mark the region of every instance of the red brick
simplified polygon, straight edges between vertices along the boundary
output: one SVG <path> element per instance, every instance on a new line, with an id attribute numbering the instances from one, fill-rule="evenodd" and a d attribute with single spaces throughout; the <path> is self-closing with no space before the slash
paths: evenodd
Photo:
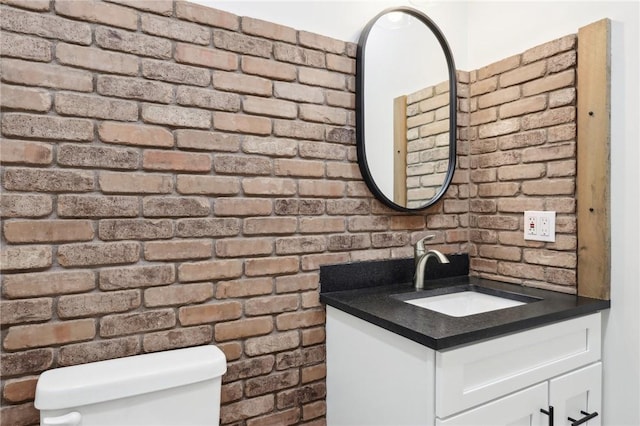
<path id="1" fill-rule="evenodd" d="M 35 392 L 38 379 L 36 376 L 25 377 L 13 380 L 6 380 L 3 391 L 3 397 L 7 400 L 14 403 L 33 400 L 35 396 Z"/>
<path id="2" fill-rule="evenodd" d="M 209 199 L 202 197 L 175 197 L 160 196 L 156 197 L 147 197 L 143 199 L 143 214 L 147 217 L 178 217 L 201 216 L 208 216 L 211 210 Z"/>
<path id="3" fill-rule="evenodd" d="M 2 97 L 0 100 L 0 105 L 5 108 L 10 109 L 27 110 L 39 112 L 47 112 L 51 107 L 52 102 L 51 97 L 48 92 L 42 89 L 37 89 L 8 85 L 4 84 L 3 89 Z"/>
<path id="4" fill-rule="evenodd" d="M 214 29 L 213 32 L 213 43 L 216 48 L 246 54 L 268 58 L 271 56 L 272 48 L 272 42 L 256 37 L 254 37 L 243 34 Z"/>
<path id="5" fill-rule="evenodd" d="M 214 112 L 213 123 L 215 129 L 225 131 L 245 133 L 261 135 L 270 135 L 272 128 L 271 120 L 264 117 L 260 117 L 227 113 L 219 112 Z"/>
<path id="6" fill-rule="evenodd" d="M 58 364 L 61 366 L 69 366 L 129 356 L 140 353 L 140 344 L 138 336 L 131 336 L 129 337 L 119 338 L 67 345 L 60 348 L 58 358 Z"/>
<path id="7" fill-rule="evenodd" d="M 207 172 L 211 170 L 211 155 L 203 153 L 191 153 L 175 151 L 153 150 L 145 150 L 143 156 L 143 168 L 150 170 L 183 171 L 200 172 Z"/>
<path id="8" fill-rule="evenodd" d="M 173 12 L 173 0 L 155 0 L 151 1 L 147 0 L 105 0 L 107 1 L 124 5 L 132 7 L 138 9 L 164 15 L 171 15 Z"/>
<path id="9" fill-rule="evenodd" d="M 74 0 L 56 0 L 55 5 L 55 10 L 57 14 L 91 22 L 100 23 L 133 30 L 137 30 L 138 17 L 136 13 L 130 9 L 111 4 L 90 0 L 85 0 L 81 2 Z"/>
<path id="10" fill-rule="evenodd" d="M 16 326 L 9 329 L 3 343 L 3 347 L 8 350 L 16 350 L 55 345 L 92 339 L 96 334 L 95 319 L 83 319 L 78 320 L 40 324 Z"/>
<path id="11" fill-rule="evenodd" d="M 168 38 L 203 45 L 209 45 L 211 37 L 208 29 L 198 25 L 180 21 L 172 18 L 167 18 L 146 14 L 141 15 L 141 30 L 146 33 Z"/>
<path id="12" fill-rule="evenodd" d="M 203 324 L 226 321 L 235 320 L 242 316 L 242 303 L 235 301 L 228 302 L 211 302 L 206 304 L 190 306 L 183 306 L 179 308 L 179 314 L 180 324 L 184 326 L 188 325 Z"/>
<path id="13" fill-rule="evenodd" d="M 298 330 L 266 336 L 248 338 L 245 343 L 245 353 L 250 356 L 254 356 L 268 354 L 295 348 L 300 345 L 299 332 L 298 334 Z"/>
<path id="14" fill-rule="evenodd" d="M 83 171 L 47 169 L 20 168 L 6 168 L 3 175 L 5 188 L 10 190 L 25 191 L 69 192 L 84 192 L 92 190 L 94 185 L 92 173 Z"/>
<path id="15" fill-rule="evenodd" d="M 170 175 L 153 174 L 133 173 L 100 172 L 99 177 L 99 181 L 100 189 L 105 193 L 170 193 L 173 188 L 173 180 Z"/>
<path id="16" fill-rule="evenodd" d="M 322 252 L 326 250 L 327 246 L 326 240 L 324 236 L 306 236 L 302 237 L 296 236 L 294 237 L 284 237 L 276 239 L 276 252 L 278 255 L 287 254 L 298 254 L 307 253 Z"/>
<path id="17" fill-rule="evenodd" d="M 323 50 L 332 53 L 341 54 L 345 52 L 346 47 L 346 43 L 342 41 L 325 36 L 304 31 L 299 31 L 299 42 L 301 45 L 315 49 Z"/>
<path id="18" fill-rule="evenodd" d="M 179 18 L 208 25 L 215 27 L 224 28 L 232 30 L 237 30 L 239 27 L 239 18 L 235 15 L 224 11 L 185 1 L 175 1 L 176 16 Z"/>
<path id="19" fill-rule="evenodd" d="M 240 190 L 240 186 L 239 179 L 234 177 L 212 176 L 178 175 L 177 178 L 177 191 L 182 194 L 196 194 L 219 195 L 231 195 L 238 194 Z"/>
<path id="20" fill-rule="evenodd" d="M 33 299 L 10 301 L 0 301 L 0 319 L 3 325 L 9 325 L 44 321 L 52 319 L 52 298 L 40 298 Z"/>
<path id="21" fill-rule="evenodd" d="M 544 77 L 540 79 L 529 82 L 523 85 L 522 90 L 522 96 L 532 96 L 540 93 L 547 92 L 562 88 L 571 86 L 575 84 L 575 71 L 571 69 L 560 73 Z"/>
<path id="22" fill-rule="evenodd" d="M 93 138 L 93 125 L 92 121 L 85 119 L 55 117 L 51 116 L 45 116 L 17 113 L 4 113 L 2 120 L 2 133 L 6 136 L 17 136 L 33 138 L 52 139 L 57 139 L 75 141 L 91 141 Z"/>
<path id="23" fill-rule="evenodd" d="M 116 100 L 100 97 L 70 93 L 57 93 L 55 97 L 56 112 L 63 115 L 73 115 L 87 117 L 117 120 L 122 121 L 136 121 L 138 118 L 138 107 L 136 103 L 129 101 Z"/>
<path id="24" fill-rule="evenodd" d="M 90 291 L 96 287 L 94 273 L 90 271 L 59 271 L 59 272 L 12 274 L 3 277 L 3 295 L 8 298 L 13 299 L 57 295 Z"/>
<path id="25" fill-rule="evenodd" d="M 314 271 L 319 270 L 320 266 L 327 265 L 345 263 L 349 262 L 351 260 L 359 260 L 354 256 L 358 256 L 354 252 L 350 253 L 325 253 L 305 255 L 301 257 L 301 269 L 304 271 Z M 380 260 L 390 257 L 388 252 L 383 255 L 374 258 Z M 362 261 L 373 260 L 366 256 Z M 370 248 L 365 251 L 368 254 L 373 252 Z M 401 257 L 407 257 L 406 255 Z"/>
<path id="26" fill-rule="evenodd" d="M 244 112 L 252 114 L 263 115 L 284 118 L 296 118 L 298 112 L 298 108 L 295 103 L 281 100 L 256 97 L 245 97 L 242 104 Z"/>
<path id="27" fill-rule="evenodd" d="M 273 93 L 276 97 L 290 100 L 298 102 L 306 102 L 318 104 L 323 103 L 325 98 L 323 89 L 300 84 L 283 82 L 275 82 L 273 86 Z"/>
<path id="28" fill-rule="evenodd" d="M 112 143 L 139 146 L 147 146 L 170 147 L 174 145 L 173 136 L 169 131 L 161 127 L 151 126 L 147 126 L 136 124 L 112 122 L 104 121 L 98 127 L 98 132 L 101 140 L 108 143 Z"/>
<path id="29" fill-rule="evenodd" d="M 332 178 L 340 178 L 352 180 L 353 179 L 362 180 L 358 164 L 352 163 L 326 162 L 326 169 L 327 177 Z"/>
<path id="30" fill-rule="evenodd" d="M 316 345 L 320 343 L 324 343 L 325 338 L 325 334 L 324 327 L 319 327 L 317 328 L 309 328 L 302 331 L 302 346 L 307 346 Z"/>
<path id="31" fill-rule="evenodd" d="M 323 123 L 341 125 L 345 125 L 347 122 L 347 113 L 344 109 L 315 105 L 308 105 L 304 104 L 299 106 L 300 110 L 300 118 L 303 120 Z"/>
<path id="32" fill-rule="evenodd" d="M 109 217 L 133 217 L 138 216 L 139 203 L 137 197 L 119 196 L 90 196 L 58 195 L 58 201 L 57 212 L 59 217 L 96 217 L 100 218 Z"/>
<path id="33" fill-rule="evenodd" d="M 116 243 L 79 243 L 62 245 L 58 247 L 57 255 L 58 263 L 63 267 L 108 265 L 128 263 L 133 263 L 139 261 L 139 243 L 135 242 L 118 242 Z"/>
<path id="34" fill-rule="evenodd" d="M 269 277 L 262 278 L 247 278 L 236 280 L 219 282 L 216 288 L 216 298 L 221 299 L 230 298 L 249 297 L 268 294 L 271 294 L 273 289 L 273 279 Z"/>
<path id="35" fill-rule="evenodd" d="M 179 240 L 177 241 L 155 241 L 146 243 L 144 247 L 144 256 L 146 260 L 154 261 L 155 260 L 185 260 L 207 258 L 211 257 L 213 253 L 213 246 L 211 241 L 207 240 Z"/>
<path id="36" fill-rule="evenodd" d="M 367 200 L 347 199 L 342 200 L 327 200 L 327 213 L 331 215 L 358 215 L 369 214 L 371 210 L 370 202 Z"/>
<path id="37" fill-rule="evenodd" d="M 229 52 L 181 43 L 177 43 L 175 51 L 175 58 L 177 62 L 195 65 L 205 66 L 211 68 L 232 71 L 238 69 L 238 55 Z"/>
<path id="38" fill-rule="evenodd" d="M 0 414 L 0 421 L 4 424 L 8 424 L 14 426 L 24 426 L 37 424 L 39 420 L 39 411 L 34 406 L 33 401 L 28 403 L 19 405 L 10 405 L 2 407 Z"/>
<path id="39" fill-rule="evenodd" d="M 267 158 L 255 156 L 247 156 L 219 154 L 214 157 L 214 168 L 217 173 L 224 174 L 230 174 L 246 176 L 251 175 L 267 175 L 271 174 L 272 166 L 272 161 Z"/>
<path id="40" fill-rule="evenodd" d="M 577 38 L 575 34 L 565 36 L 557 39 L 529 49 L 522 54 L 522 58 L 524 63 L 532 62 L 541 59 L 552 56 L 560 52 L 575 48 Z"/>
<path id="41" fill-rule="evenodd" d="M 245 274 L 248 276 L 255 276 L 274 275 L 289 274 L 297 272 L 299 268 L 299 261 L 297 257 L 293 256 L 287 257 L 248 259 L 245 262 Z"/>
<path id="42" fill-rule="evenodd" d="M 255 297 L 250 299 L 245 302 L 245 314 L 250 316 L 271 314 L 297 310 L 299 306 L 299 299 L 297 295 L 286 295 L 282 296 L 277 296 Z"/>
<path id="43" fill-rule="evenodd" d="M 180 282 L 188 282 L 214 280 L 226 279 L 239 277 L 242 273 L 242 261 L 238 260 L 217 260 L 213 261 L 208 261 L 185 263 L 178 266 L 178 277 Z"/>
<path id="44" fill-rule="evenodd" d="M 98 233 L 101 240 L 131 240 L 129 239 L 143 240 L 169 238 L 173 237 L 173 222 L 169 220 L 137 219 L 104 219 L 99 221 Z"/>
<path id="45" fill-rule="evenodd" d="M 246 422 L 247 426 L 282 426 L 299 424 L 300 418 L 300 408 L 292 408 L 285 411 L 279 411 L 275 413 L 250 419 Z"/>
<path id="46" fill-rule="evenodd" d="M 112 337 L 124 335 L 165 329 L 174 327 L 176 323 L 176 315 L 173 309 L 165 309 L 161 310 L 149 310 L 139 313 L 108 315 L 100 319 L 100 337 Z"/>
<path id="47" fill-rule="evenodd" d="M 522 118 L 522 128 L 525 130 L 529 130 L 542 127 L 548 127 L 568 123 L 575 122 L 576 110 L 574 106 L 568 106 L 566 107 L 552 109 L 536 114 L 528 115 Z"/>
<path id="48" fill-rule="evenodd" d="M 354 59 L 342 56 L 331 54 L 327 54 L 326 59 L 327 65 L 327 69 L 340 72 L 347 74 L 355 74 L 356 66 L 356 62 Z"/>
<path id="49" fill-rule="evenodd" d="M 10 246 L 3 248 L 0 252 L 0 270 L 5 271 L 11 271 L 31 269 L 38 269 L 50 267 L 52 264 L 52 248 L 49 246 Z"/>
<path id="50" fill-rule="evenodd" d="M 305 310 L 307 311 L 286 313 L 281 314 L 276 317 L 276 322 L 278 330 L 292 330 L 300 328 L 304 328 L 323 324 L 325 319 L 324 310 Z"/>
<path id="51" fill-rule="evenodd" d="M 137 33 L 105 27 L 97 27 L 95 30 L 95 38 L 97 45 L 105 49 L 126 52 L 141 56 L 147 56 L 156 58 L 167 59 L 171 57 L 172 47 L 172 43 L 168 40 Z"/>
<path id="52" fill-rule="evenodd" d="M 296 292 L 308 290 L 316 290 L 319 286 L 319 276 L 315 273 L 310 273 L 306 274 L 299 274 L 291 276 L 276 277 L 276 293 L 281 293 Z"/>
<path id="53" fill-rule="evenodd" d="M 275 404 L 273 395 L 264 395 L 258 397 L 247 399 L 222 406 L 220 415 L 221 417 L 222 424 L 226 424 L 236 422 L 244 419 L 261 415 L 273 411 Z"/>
<path id="54" fill-rule="evenodd" d="M 116 169 L 137 169 L 139 164 L 139 152 L 133 149 L 99 146 L 101 145 L 88 145 L 62 144 L 58 147 L 57 160 L 58 164 L 63 166 L 74 167 L 97 168 L 101 169 L 105 168 Z"/>
<path id="55" fill-rule="evenodd" d="M 36 61 L 48 62 L 52 60 L 51 48 L 52 44 L 48 40 L 16 34 L 4 32 L 0 41 L 0 55 L 8 57 L 13 57 Z M 45 3 L 49 4 L 48 0 Z"/>
<path id="56" fill-rule="evenodd" d="M 91 73 L 58 65 L 48 64 L 42 64 L 16 59 L 3 59 L 2 64 L 2 80 L 9 83 L 21 84 L 29 86 L 35 86 L 50 87 L 56 89 L 63 89 L 74 90 L 84 92 L 90 92 L 93 88 L 93 82 Z"/>
<path id="57" fill-rule="evenodd" d="M 212 298 L 214 293 L 213 288 L 213 284 L 209 283 L 197 283 L 195 284 L 183 284 L 149 288 L 144 291 L 144 307 L 174 306 L 176 305 L 180 306 L 203 302 Z"/>
<path id="58" fill-rule="evenodd" d="M 242 151 L 249 154 L 257 154 L 278 157 L 292 157 L 296 155 L 298 151 L 297 148 L 298 142 L 294 140 L 273 138 L 265 138 L 249 136 L 244 136 L 242 144 Z"/>
<path id="59" fill-rule="evenodd" d="M 333 233 L 335 232 L 340 233 L 345 231 L 345 221 L 343 218 L 321 217 L 303 217 L 299 219 L 300 221 L 300 233 Z"/>
<path id="60" fill-rule="evenodd" d="M 324 126 L 320 124 L 286 120 L 274 120 L 273 127 L 273 132 L 275 136 L 299 139 L 304 139 L 320 141 L 324 139 Z"/>
<path id="61" fill-rule="evenodd" d="M 293 195 L 296 193 L 296 182 L 291 179 L 261 177 L 259 178 L 246 178 L 242 179 L 242 187 L 245 195 L 278 195 L 282 196 Z"/>
<path id="62" fill-rule="evenodd" d="M 274 170 L 276 175 L 281 176 L 310 177 L 324 177 L 324 162 L 319 161 L 315 161 L 292 159 L 277 159 L 274 163 Z"/>
<path id="63" fill-rule="evenodd" d="M 103 75 L 99 75 L 97 81 L 97 92 L 102 95 L 133 99 L 145 100 L 154 102 L 167 103 L 171 102 L 173 98 L 173 87 L 165 83 L 134 78 Z"/>
<path id="64" fill-rule="evenodd" d="M 176 106 L 165 106 L 150 104 L 143 104 L 141 116 L 144 121 L 148 123 L 161 124 L 178 127 L 210 128 L 211 124 L 211 116 L 210 112 L 192 108 L 188 108 Z"/>
<path id="65" fill-rule="evenodd" d="M 295 44 L 297 41 L 297 32 L 295 29 L 263 20 L 256 19 L 248 17 L 243 17 L 241 21 L 241 28 L 244 33 L 271 39 L 284 41 Z"/>
<path id="66" fill-rule="evenodd" d="M 216 241 L 215 246 L 215 250 L 217 257 L 243 257 L 268 255 L 273 252 L 273 241 L 269 238 L 234 238 L 232 239 L 221 239 Z"/>
<path id="67" fill-rule="evenodd" d="M 346 80 L 344 75 L 329 71 L 311 68 L 299 68 L 298 73 L 298 78 L 300 83 L 307 84 L 314 86 L 319 86 L 334 89 L 346 89 Z"/>
<path id="68" fill-rule="evenodd" d="M 12 140 L 4 138 L 0 150 L 0 162 L 3 164 L 16 164 L 39 165 L 44 165 L 51 164 L 53 157 L 53 150 L 52 145 L 36 142 L 32 142 L 24 140 Z"/>
<path id="69" fill-rule="evenodd" d="M 292 63 L 293 64 L 309 66 L 313 67 L 324 68 L 326 64 L 325 55 L 321 52 L 292 45 L 283 43 L 276 43 L 274 46 L 274 58 L 279 61 Z"/>
<path id="70" fill-rule="evenodd" d="M 267 216 L 271 214 L 273 210 L 273 204 L 271 200 L 267 199 L 246 199 L 220 198 L 214 201 L 214 212 L 216 216 Z"/>
<path id="71" fill-rule="evenodd" d="M 303 412 L 302 416 L 303 420 L 308 420 L 320 417 L 326 415 L 327 410 L 325 401 L 318 401 L 307 404 L 303 406 Z"/>
<path id="72" fill-rule="evenodd" d="M 566 178 L 566 179 L 552 179 L 540 181 L 528 181 L 522 183 L 522 193 L 526 195 L 569 195 L 574 194 L 575 188 L 575 179 Z"/>
<path id="73" fill-rule="evenodd" d="M 235 152 L 239 150 L 240 142 L 240 135 L 227 134 L 209 131 L 181 129 L 175 131 L 178 147 L 188 149 L 192 149 L 214 151 Z"/>
<path id="74" fill-rule="evenodd" d="M 2 29 L 7 31 L 37 35 L 46 38 L 50 38 L 67 41 L 79 44 L 90 45 L 92 40 L 90 24 L 70 20 L 50 14 L 38 13 L 33 13 L 11 8 L 3 8 Z M 22 1 L 23 5 L 27 2 Z"/>
<path id="75" fill-rule="evenodd" d="M 260 58 L 248 56 L 243 56 L 241 68 L 244 73 L 270 78 L 276 80 L 289 81 L 293 81 L 296 79 L 297 75 L 296 67 L 294 65 L 275 62 L 269 59 Z"/>
<path id="76" fill-rule="evenodd" d="M 233 92 L 266 96 L 271 96 L 273 83 L 269 80 L 261 77 L 218 71 L 214 71 L 212 78 L 213 87 L 220 90 Z"/>
<path id="77" fill-rule="evenodd" d="M 240 231 L 240 220 L 235 218 L 207 218 L 203 219 L 179 219 L 176 223 L 176 235 L 180 237 L 216 237 L 237 235 Z"/>
<path id="78" fill-rule="evenodd" d="M 59 317 L 64 319 L 68 318 L 91 317 L 99 316 L 110 313 L 126 312 L 140 307 L 141 303 L 141 296 L 139 291 L 135 290 L 126 290 L 104 293 L 96 293 L 77 295 L 62 296 L 58 299 L 57 312 Z"/>
<path id="79" fill-rule="evenodd" d="M 176 100 L 179 105 L 196 106 L 202 108 L 226 111 L 235 112 L 239 111 L 241 106 L 240 95 L 187 86 L 179 86 L 176 92 Z"/>
<path id="80" fill-rule="evenodd" d="M 176 329 L 152 333 L 148 333 L 143 336 L 143 347 L 145 352 L 154 352 L 194 346 L 207 344 L 211 342 L 213 333 L 211 326 L 200 326 L 180 329 Z"/>
<path id="81" fill-rule="evenodd" d="M 20 7 L 38 11 L 46 11 L 50 10 L 50 4 L 49 0 L 2 0 L 1 3 Z"/>
<path id="82" fill-rule="evenodd" d="M 104 268 L 99 271 L 99 281 L 100 289 L 104 291 L 117 290 L 131 288 L 139 288 L 171 284 L 175 281 L 175 267 L 171 264 L 163 264 L 159 265 L 150 265 L 130 267 Z"/>
<path id="83" fill-rule="evenodd" d="M 53 220 L 45 221 L 40 220 L 36 221 L 15 221 L 5 222 L 3 229 L 6 240 L 11 243 L 61 242 L 76 241 L 88 241 L 93 239 L 94 235 L 93 225 L 90 221 L 82 220 Z"/>
<path id="84" fill-rule="evenodd" d="M 567 142 L 527 149 L 522 151 L 522 161 L 525 163 L 548 161 L 573 158 L 575 155 L 576 147 L 575 142 Z"/>
<path id="85" fill-rule="evenodd" d="M 54 351 L 50 348 L 44 348 L 11 353 L 2 352 L 1 357 L 0 369 L 3 377 L 37 373 L 49 369 L 53 363 L 53 357 Z"/>
<path id="86" fill-rule="evenodd" d="M 235 339 L 257 336 L 268 334 L 273 330 L 273 322 L 271 317 L 255 317 L 257 318 L 243 319 L 219 323 L 215 325 L 215 337 L 216 341 L 234 340 Z M 252 355 L 257 355 L 251 353 L 245 349 L 246 353 Z"/>

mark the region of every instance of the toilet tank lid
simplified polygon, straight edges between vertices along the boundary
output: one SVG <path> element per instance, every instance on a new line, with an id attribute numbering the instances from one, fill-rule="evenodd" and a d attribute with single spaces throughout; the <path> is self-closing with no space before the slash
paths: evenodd
<path id="1" fill-rule="evenodd" d="M 210 345 L 152 353 L 53 369 L 43 372 L 36 386 L 35 407 L 41 410 L 62 409 L 102 402 L 177 387 L 211 379 L 222 376 L 226 371 L 226 359 L 223 352 L 215 346 Z"/>

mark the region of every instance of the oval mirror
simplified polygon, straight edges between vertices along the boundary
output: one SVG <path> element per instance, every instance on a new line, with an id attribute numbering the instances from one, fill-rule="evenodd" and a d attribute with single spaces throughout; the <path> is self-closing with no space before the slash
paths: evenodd
<path id="1" fill-rule="evenodd" d="M 454 172 L 456 159 L 456 73 L 452 54 L 445 38 L 437 26 L 423 12 L 407 7 L 385 9 L 364 27 L 358 43 L 356 82 L 356 128 L 358 163 L 365 182 L 376 198 L 391 208 L 402 211 L 420 210 L 430 206 L 439 200 L 447 190 Z"/>

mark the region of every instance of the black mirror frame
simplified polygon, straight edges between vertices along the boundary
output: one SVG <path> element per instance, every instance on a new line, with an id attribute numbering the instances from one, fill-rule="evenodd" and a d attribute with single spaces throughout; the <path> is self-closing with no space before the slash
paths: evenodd
<path id="1" fill-rule="evenodd" d="M 360 36 L 357 47 L 356 66 L 356 145 L 359 168 L 363 178 L 368 187 L 376 198 L 387 206 L 395 210 L 405 212 L 415 212 L 426 209 L 440 200 L 450 185 L 456 166 L 457 114 L 457 79 L 455 66 L 452 53 L 444 35 L 438 27 L 430 18 L 420 11 L 409 7 L 393 7 L 384 10 L 370 20 L 364 28 Z M 371 29 L 378 19 L 391 12 L 404 12 L 419 20 L 429 28 L 435 36 L 444 52 L 448 67 L 450 86 L 450 96 L 449 159 L 448 169 L 443 185 L 433 198 L 419 208 L 408 208 L 395 203 L 386 196 L 382 192 L 375 182 L 368 165 L 365 149 L 365 138 L 364 83 L 365 71 L 364 62 L 367 38 Z"/>

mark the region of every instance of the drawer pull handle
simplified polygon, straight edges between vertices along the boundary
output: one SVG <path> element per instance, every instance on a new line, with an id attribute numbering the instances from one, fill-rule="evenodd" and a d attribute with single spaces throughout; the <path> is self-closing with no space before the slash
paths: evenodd
<path id="1" fill-rule="evenodd" d="M 548 425 L 549 426 L 554 426 L 554 407 L 550 405 L 548 411 L 543 409 L 540 409 L 540 412 L 549 416 Z"/>
<path id="2" fill-rule="evenodd" d="M 571 426 L 577 426 L 587 422 L 588 421 L 598 416 L 598 412 L 589 413 L 581 410 L 580 413 L 584 415 L 585 417 L 581 418 L 583 419 L 576 420 L 568 416 L 568 420 L 572 422 Z"/>

